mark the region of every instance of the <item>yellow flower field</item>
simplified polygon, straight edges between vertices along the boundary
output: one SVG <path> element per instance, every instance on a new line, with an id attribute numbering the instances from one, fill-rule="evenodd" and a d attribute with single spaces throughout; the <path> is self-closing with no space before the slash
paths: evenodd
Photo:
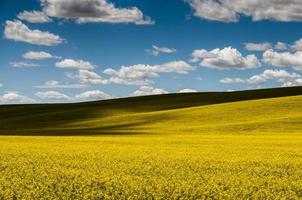
<path id="1" fill-rule="evenodd" d="M 51 127 L 38 129 L 45 122 L 41 121 L 54 116 L 44 111 L 43 116 L 30 106 L 27 118 L 6 114 L 11 109 L 24 109 L 24 107 L 9 107 L 1 116 L 4 122 L 0 142 L 0 199 L 233 199 L 302 199 L 302 96 L 294 96 L 268 99 L 245 101 L 154 111 L 111 110 L 112 114 L 104 109 L 103 117 L 95 117 L 102 113 L 94 107 L 88 112 L 94 112 L 89 117 L 71 121 Z M 20 129 L 22 120 L 33 121 L 26 133 Z M 57 136 L 65 130 L 76 131 L 74 135 Z M 14 129 L 19 136 L 4 135 L 6 130 L 11 133 Z M 67 116 L 71 109 L 58 113 L 57 118 L 61 115 Z M 108 130 L 100 135 L 93 133 L 97 130 Z M 47 136 L 37 136 L 39 130 Z M 60 132 L 52 132 L 54 136 L 45 134 L 56 130 Z M 81 134 L 87 129 L 87 135 Z M 14 121 L 17 128 L 12 127 Z"/>
<path id="2" fill-rule="evenodd" d="M 282 136 L 278 135 L 252 136 L 224 135 L 168 136 L 120 136 L 84 137 L 1 137 L 0 148 L 0 199 L 144 199 L 286 199 L 302 199 L 302 135 L 292 135 Z"/>

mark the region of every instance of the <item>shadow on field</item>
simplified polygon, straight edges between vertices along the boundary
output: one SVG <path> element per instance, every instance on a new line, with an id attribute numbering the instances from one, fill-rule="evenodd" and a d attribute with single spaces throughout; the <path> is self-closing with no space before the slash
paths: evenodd
<path id="1" fill-rule="evenodd" d="M 143 125 L 148 122 L 146 121 L 144 122 L 139 122 L 133 123 L 123 124 L 93 128 L 49 128 L 27 129 L 18 129 L 12 130 L 14 131 L 9 130 L 0 134 L 4 135 L 16 135 L 37 136 L 72 136 L 103 135 L 132 135 L 143 134 L 143 131 L 135 131 L 134 127 L 141 126 L 139 125 Z"/>

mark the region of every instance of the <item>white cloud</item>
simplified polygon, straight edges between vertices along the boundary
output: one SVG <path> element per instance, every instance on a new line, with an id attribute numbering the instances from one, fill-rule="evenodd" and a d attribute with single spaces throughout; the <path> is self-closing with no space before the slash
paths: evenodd
<path id="1" fill-rule="evenodd" d="M 169 93 L 166 90 L 157 88 L 154 88 L 150 86 L 141 86 L 138 90 L 134 91 L 132 95 L 135 96 L 140 96 L 151 95 L 164 94 Z"/>
<path id="2" fill-rule="evenodd" d="M 297 78 L 295 79 L 287 80 L 283 82 L 282 87 L 289 87 L 298 86 L 302 86 L 302 78 Z"/>
<path id="3" fill-rule="evenodd" d="M 24 11 L 20 13 L 19 12 L 18 17 L 19 19 L 24 20 L 31 23 L 45 23 L 53 21 L 43 12 L 37 11 Z"/>
<path id="4" fill-rule="evenodd" d="M 189 71 L 194 70 L 194 67 L 183 61 L 174 61 L 166 63 L 160 65 L 148 65 L 140 64 L 129 66 L 123 66 L 118 70 L 110 68 L 105 69 L 104 72 L 105 74 L 109 75 L 109 79 L 105 79 L 98 74 L 92 71 L 86 70 L 79 70 L 78 74 L 71 73 L 67 73 L 67 77 L 73 79 L 79 79 L 81 83 L 86 84 L 112 84 L 135 85 L 149 85 L 153 83 L 152 78 L 159 77 L 161 73 L 170 73 L 187 74 Z"/>
<path id="5" fill-rule="evenodd" d="M 296 41 L 295 42 L 291 47 L 293 50 L 298 51 L 302 51 L 302 39 Z"/>
<path id="6" fill-rule="evenodd" d="M 279 41 L 279 42 L 276 43 L 274 48 L 277 50 L 284 50 L 288 49 L 288 45 L 285 43 Z"/>
<path id="7" fill-rule="evenodd" d="M 138 78 L 122 78 L 117 76 L 113 76 L 109 78 L 108 82 L 110 83 L 124 85 L 149 85 L 155 83 L 151 80 L 146 78 L 142 79 Z"/>
<path id="8" fill-rule="evenodd" d="M 274 46 L 274 49 L 280 51 L 289 51 L 291 52 L 302 51 L 302 39 L 300 39 L 296 41 L 291 45 L 283 42 L 278 41 Z M 271 49 L 273 49 L 272 47 Z M 269 50 L 268 48 L 267 50 Z"/>
<path id="9" fill-rule="evenodd" d="M 95 100 L 108 99 L 112 98 L 112 96 L 108 94 L 98 90 L 91 90 L 93 91 L 88 91 L 81 93 L 77 95 L 75 95 L 74 99 L 79 100 Z"/>
<path id="10" fill-rule="evenodd" d="M 41 99 L 48 100 L 53 100 L 57 101 L 62 100 L 75 101 L 94 100 L 108 99 L 113 98 L 112 96 L 101 91 L 97 90 L 90 90 L 92 91 L 87 91 L 76 95 L 74 96 L 69 96 L 65 94 L 55 91 L 37 92 L 35 95 Z"/>
<path id="11" fill-rule="evenodd" d="M 237 83 L 242 83 L 246 81 L 240 78 L 232 78 L 226 77 L 222 79 L 221 78 L 220 83 L 228 84 Z"/>
<path id="12" fill-rule="evenodd" d="M 204 67 L 220 69 L 249 69 L 256 68 L 261 66 L 261 64 L 255 55 L 248 55 L 245 57 L 236 49 L 231 47 L 227 47 L 223 49 L 221 49 L 217 48 L 213 50 L 209 51 L 202 49 L 193 51 L 192 56 L 192 60 L 190 61 L 196 62 L 200 61 L 200 65 Z"/>
<path id="13" fill-rule="evenodd" d="M 18 92 L 10 91 L 11 92 L 7 92 L 3 95 L 1 96 L 0 94 L 0 103 L 30 103 L 34 102 L 34 100 L 30 98 L 20 94 Z"/>
<path id="14" fill-rule="evenodd" d="M 287 82 L 287 80 L 290 80 L 301 77 L 299 74 L 294 73 L 290 73 L 284 70 L 266 70 L 262 73 L 257 75 L 255 75 L 251 77 L 247 80 L 246 81 L 250 84 L 260 84 L 266 82 L 267 80 L 274 79 L 278 79 L 279 82 Z"/>
<path id="15" fill-rule="evenodd" d="M 141 10 L 136 7 L 126 8 L 118 8 L 112 3 L 110 3 L 106 0 L 41 0 L 44 12 L 49 16 L 67 19 L 75 19 L 79 23 L 99 22 L 100 23 L 123 23 L 146 24 L 155 24 L 149 17 L 144 16 Z"/>
<path id="16" fill-rule="evenodd" d="M 156 66 L 147 65 L 141 64 L 136 64 L 138 65 L 126 66 L 122 66 L 119 70 L 115 70 L 111 68 L 108 68 L 104 70 L 104 74 L 110 75 L 110 83 L 129 85 L 147 85 L 152 83 L 152 81 L 150 81 L 150 78 L 158 77 L 159 76 L 157 72 L 156 71 Z"/>
<path id="17" fill-rule="evenodd" d="M 38 64 L 33 63 L 21 62 L 10 62 L 9 64 L 14 67 L 20 68 L 33 67 L 37 67 L 40 65 Z"/>
<path id="18" fill-rule="evenodd" d="M 69 73 L 67 73 L 67 77 L 73 79 L 79 79 L 82 84 L 107 84 L 110 82 L 107 80 L 102 78 L 101 76 L 94 72 L 88 70 L 80 69 L 77 74 Z"/>
<path id="19" fill-rule="evenodd" d="M 279 0 L 245 0 L 247 1 L 237 0 L 184 0 L 190 4 L 194 11 L 194 15 L 201 18 L 209 20 L 225 22 L 235 22 L 239 21 L 240 16 L 247 16 L 251 17 L 253 21 L 267 20 L 286 21 L 302 21 L 302 2 L 298 0 L 289 0 L 285 1 Z"/>
<path id="20" fill-rule="evenodd" d="M 191 55 L 192 56 L 192 60 L 191 58 L 190 62 L 195 62 L 193 63 L 200 61 L 201 59 L 210 58 L 215 58 L 215 55 L 211 52 L 204 49 L 197 49 L 199 50 L 194 50 Z"/>
<path id="21" fill-rule="evenodd" d="M 0 87 L 3 87 L 3 85 L 4 84 L 0 83 Z"/>
<path id="22" fill-rule="evenodd" d="M 157 66 L 148 65 L 140 64 L 136 64 L 138 65 L 126 66 L 122 66 L 118 71 L 111 68 L 108 68 L 104 70 L 104 73 L 109 75 L 113 77 L 117 77 L 131 79 L 137 79 L 152 78 L 157 77 L 159 76 L 157 72 Z"/>
<path id="23" fill-rule="evenodd" d="M 92 69 L 96 66 L 87 61 L 79 60 L 68 59 L 64 59 L 64 60 L 55 63 L 55 66 L 59 68 L 70 68 L 87 69 Z"/>
<path id="24" fill-rule="evenodd" d="M 174 61 L 166 63 L 158 66 L 154 66 L 156 67 L 156 72 L 161 73 L 171 73 L 186 74 L 190 71 L 194 70 L 194 67 L 193 67 L 189 64 L 183 61 Z"/>
<path id="25" fill-rule="evenodd" d="M 225 84 L 240 83 L 245 83 L 258 85 L 266 82 L 269 80 L 276 80 L 280 83 L 282 83 L 282 86 L 292 86 L 299 85 L 301 81 L 301 75 L 298 74 L 293 72 L 294 73 L 289 73 L 288 71 L 282 70 L 277 70 L 267 69 L 269 70 L 264 70 L 262 73 L 254 75 L 247 79 L 235 78 L 231 78 L 227 77 L 221 80 L 220 81 L 220 82 Z"/>
<path id="26" fill-rule="evenodd" d="M 160 73 L 170 73 L 187 74 L 189 71 L 194 70 L 194 67 L 183 61 L 174 61 L 166 63 L 165 63 L 161 65 L 148 65 L 140 64 L 129 66 L 122 66 L 119 70 L 115 70 L 111 68 L 104 70 L 104 73 L 110 76 L 110 80 L 108 80 L 112 83 L 120 84 L 137 85 L 147 85 L 153 83 L 150 79 L 161 76 L 160 75 Z"/>
<path id="27" fill-rule="evenodd" d="M 262 43 L 245 43 L 245 48 L 250 51 L 264 51 L 272 48 L 272 45 L 270 43 L 266 42 Z"/>
<path id="28" fill-rule="evenodd" d="M 58 100 L 63 99 L 68 100 L 72 99 L 69 96 L 59 92 L 55 91 L 48 91 L 44 92 L 38 92 L 34 94 L 41 99 L 53 99 Z"/>
<path id="29" fill-rule="evenodd" d="M 302 70 L 302 51 L 298 51 L 294 53 L 288 52 L 276 52 L 272 50 L 268 50 L 263 53 L 263 61 L 274 66 L 281 67 L 292 67 L 297 70 Z"/>
<path id="30" fill-rule="evenodd" d="M 49 53 L 42 51 L 37 52 L 33 51 L 29 51 L 27 52 L 22 55 L 23 57 L 23 58 L 27 59 L 40 60 L 45 59 L 60 58 Z"/>
<path id="31" fill-rule="evenodd" d="M 177 92 L 179 93 L 192 93 L 199 92 L 197 90 L 186 88 L 188 89 L 182 89 Z"/>
<path id="32" fill-rule="evenodd" d="M 190 5 L 194 10 L 194 15 L 201 18 L 214 21 L 233 22 L 239 21 L 236 12 L 223 5 L 219 2 L 212 0 L 184 0 L 190 4 Z"/>
<path id="33" fill-rule="evenodd" d="M 157 56 L 161 53 L 172 54 L 172 53 L 176 53 L 177 51 L 176 49 L 164 47 L 159 47 L 155 45 L 153 45 L 151 50 L 148 50 L 148 52 L 155 56 Z"/>
<path id="34" fill-rule="evenodd" d="M 280 41 L 275 44 L 275 49 L 280 51 L 284 51 L 286 50 L 292 52 L 302 51 L 302 39 L 300 39 L 296 41 L 291 45 L 283 42 L 280 42 Z"/>
<path id="35" fill-rule="evenodd" d="M 34 86 L 36 88 L 48 88 L 46 89 L 55 88 L 64 88 L 68 89 L 77 88 L 84 88 L 88 86 L 84 84 L 62 84 L 57 81 L 53 80 L 49 80 L 51 81 L 47 81 L 44 85 Z"/>
<path id="36" fill-rule="evenodd" d="M 30 29 L 20 21 L 18 20 L 14 20 L 16 21 L 6 21 L 6 23 L 4 33 L 4 38 L 12 40 L 25 42 L 33 44 L 38 45 L 52 46 L 57 45 L 63 42 L 63 38 L 62 40 L 59 36 L 48 32 L 44 32 L 39 30 L 32 30 Z"/>

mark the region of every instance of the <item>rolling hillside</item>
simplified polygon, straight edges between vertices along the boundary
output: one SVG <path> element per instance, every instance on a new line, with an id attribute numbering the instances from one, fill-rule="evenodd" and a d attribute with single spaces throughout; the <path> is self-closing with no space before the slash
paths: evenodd
<path id="1" fill-rule="evenodd" d="M 7 135 L 68 135 L 113 134 L 164 133 L 170 134 L 179 133 L 209 133 L 213 132 L 217 133 L 262 132 L 296 132 L 300 130 L 298 127 L 302 122 L 302 87 L 293 87 L 291 88 L 283 88 L 255 90 L 231 92 L 195 93 L 181 94 L 174 94 L 137 97 L 71 104 L 49 104 L 27 105 L 4 105 L 0 106 L 0 134 Z"/>
<path id="2" fill-rule="evenodd" d="M 74 104 L 14 105 L 0 106 L 0 199 L 231 199 L 302 199 L 302 192 L 302 87 L 222 93 L 208 93 L 176 94 L 120 99 Z"/>

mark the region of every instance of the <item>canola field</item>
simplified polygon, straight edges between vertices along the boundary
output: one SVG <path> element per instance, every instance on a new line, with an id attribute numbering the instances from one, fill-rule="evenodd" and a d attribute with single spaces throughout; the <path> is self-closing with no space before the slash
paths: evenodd
<path id="1" fill-rule="evenodd" d="M 54 113 L 45 111 L 50 108 L 41 106 L 36 110 L 31 107 L 27 110 L 22 106 L 5 107 L 2 111 L 2 118 L 0 142 L 0 199 L 302 199 L 302 96 L 292 96 L 264 99 L 232 102 L 217 104 L 194 105 L 165 109 L 159 104 L 147 109 L 114 109 L 110 103 L 110 109 L 96 109 L 95 105 L 89 110 L 90 105 L 84 109 L 79 105 L 72 110 L 82 109 L 91 112 L 82 116 L 70 115 L 71 108 L 58 114 L 56 119 L 67 119 L 63 124 L 55 120 L 48 122 L 42 120 L 54 118 Z M 28 114 L 27 118 L 8 111 L 19 109 Z M 34 122 L 28 125 L 26 120 Z M 15 137 L 10 133 L 15 130 Z M 22 119 L 26 126 L 22 127 Z M 11 125 L 15 123 L 15 128 Z"/>
<path id="2" fill-rule="evenodd" d="M 24 137 L 10 136 L 0 137 L 0 199 L 302 199 L 302 135 L 296 135 L 216 135 L 212 135 L 170 136 L 134 136 L 72 137 Z"/>

